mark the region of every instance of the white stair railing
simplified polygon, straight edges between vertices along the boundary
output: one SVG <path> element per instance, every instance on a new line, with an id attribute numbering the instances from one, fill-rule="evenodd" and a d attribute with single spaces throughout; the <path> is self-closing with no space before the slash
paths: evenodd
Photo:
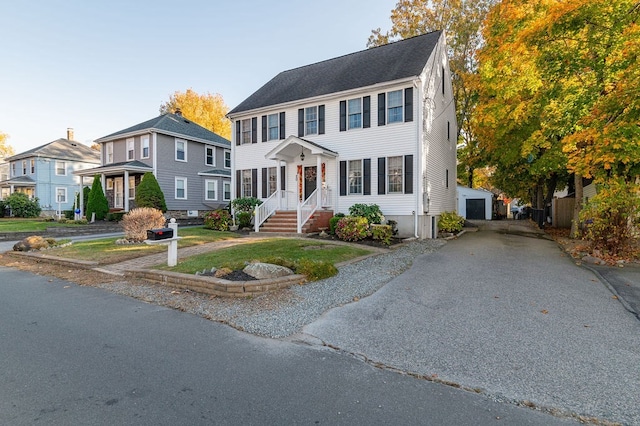
<path id="1" fill-rule="evenodd" d="M 297 233 L 302 233 L 302 227 L 309 219 L 318 208 L 317 188 L 305 201 L 298 204 L 297 219 Z"/>
<path id="2" fill-rule="evenodd" d="M 255 207 L 254 216 L 254 228 L 255 232 L 259 232 L 259 228 L 279 207 L 278 203 L 281 191 L 277 190 L 261 204 Z"/>

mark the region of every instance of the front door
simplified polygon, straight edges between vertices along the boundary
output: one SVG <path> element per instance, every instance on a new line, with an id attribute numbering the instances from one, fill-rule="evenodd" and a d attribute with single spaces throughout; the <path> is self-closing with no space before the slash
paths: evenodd
<path id="1" fill-rule="evenodd" d="M 123 179 L 124 178 L 120 177 L 114 179 L 114 207 L 117 208 L 123 208 L 124 194 L 124 190 Z"/>
<path id="2" fill-rule="evenodd" d="M 311 166 L 309 167 L 304 167 L 304 197 L 305 201 L 316 189 L 317 181 L 317 166 Z"/>

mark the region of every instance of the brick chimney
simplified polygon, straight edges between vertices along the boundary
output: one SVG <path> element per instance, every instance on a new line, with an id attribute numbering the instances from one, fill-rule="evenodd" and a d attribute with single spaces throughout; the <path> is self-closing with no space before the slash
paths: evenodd
<path id="1" fill-rule="evenodd" d="M 67 138 L 68 140 L 73 141 L 74 139 L 74 129 L 72 128 L 67 128 Z"/>
<path id="2" fill-rule="evenodd" d="M 177 108 L 174 113 L 176 115 L 182 117 L 182 112 L 180 108 Z"/>

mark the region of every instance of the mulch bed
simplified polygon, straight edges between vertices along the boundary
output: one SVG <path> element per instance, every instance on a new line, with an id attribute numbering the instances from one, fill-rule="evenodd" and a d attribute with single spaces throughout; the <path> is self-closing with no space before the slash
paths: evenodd
<path id="1" fill-rule="evenodd" d="M 252 281 L 258 279 L 246 273 L 241 270 L 237 270 L 229 273 L 225 275 L 218 277 L 224 279 L 231 281 Z M 207 272 L 200 275 L 202 276 L 215 276 L 215 273 Z"/>
<path id="2" fill-rule="evenodd" d="M 402 239 L 396 238 L 391 239 L 390 245 L 385 245 L 379 241 L 369 238 L 357 241 L 350 241 L 349 243 L 378 248 L 388 248 L 391 246 L 402 243 Z M 319 234 L 312 234 L 308 236 L 308 238 L 328 241 L 338 241 L 345 242 L 337 237 L 337 236 L 329 234 L 322 236 Z"/>

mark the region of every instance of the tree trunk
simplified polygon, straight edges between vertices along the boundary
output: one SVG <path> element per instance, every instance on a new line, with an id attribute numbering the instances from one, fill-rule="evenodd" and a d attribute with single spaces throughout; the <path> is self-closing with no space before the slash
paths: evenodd
<path id="1" fill-rule="evenodd" d="M 473 167 L 469 167 L 468 172 L 468 186 L 469 188 L 473 188 L 474 169 Z"/>
<path id="2" fill-rule="evenodd" d="M 535 190 L 535 207 L 533 208 L 540 209 L 544 209 L 544 180 L 540 179 L 536 185 Z"/>
<path id="3" fill-rule="evenodd" d="M 576 173 L 574 176 L 575 188 L 575 199 L 573 215 L 572 223 L 570 233 L 570 238 L 576 239 L 580 237 L 580 226 L 579 215 L 582 209 L 583 201 L 583 191 L 582 176 Z"/>

